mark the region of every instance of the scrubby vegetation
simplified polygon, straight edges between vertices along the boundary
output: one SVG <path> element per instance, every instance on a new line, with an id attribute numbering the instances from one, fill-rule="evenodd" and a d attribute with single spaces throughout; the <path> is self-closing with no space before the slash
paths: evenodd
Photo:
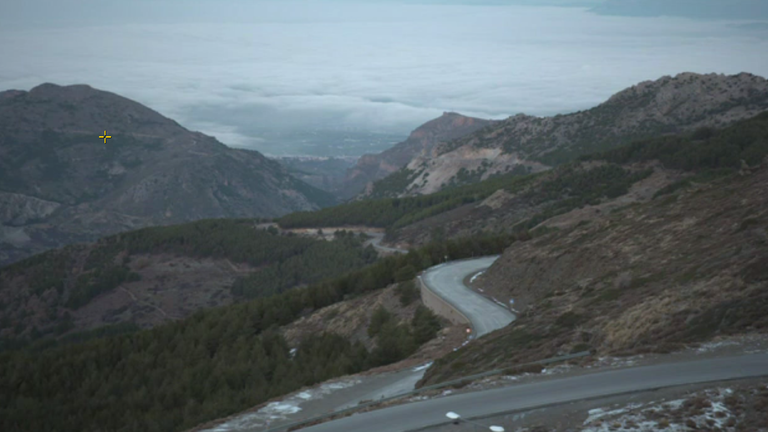
<path id="1" fill-rule="evenodd" d="M 279 219 L 278 224 L 284 228 L 360 225 L 388 228 L 398 228 L 455 208 L 465 204 L 481 201 L 500 189 L 515 191 L 519 190 L 531 181 L 531 177 L 522 177 L 514 175 L 505 175 L 467 186 L 450 189 L 437 193 L 424 196 L 400 198 L 388 198 L 353 202 L 313 212 L 299 212 L 290 214 Z"/>
<path id="2" fill-rule="evenodd" d="M 768 113 L 763 113 L 751 119 L 743 121 L 721 130 L 705 128 L 688 135 L 668 136 L 641 141 L 603 153 L 583 157 L 582 160 L 604 160 L 621 164 L 653 160 L 658 160 L 668 167 L 687 171 L 723 173 L 734 172 L 740 168 L 742 159 L 750 166 L 759 164 L 768 153 Z"/>
<path id="3" fill-rule="evenodd" d="M 380 180 L 373 183 L 373 187 L 370 194 L 369 198 L 375 199 L 378 198 L 383 198 L 398 194 L 405 190 L 412 181 L 418 177 L 421 173 L 403 167 L 399 170 Z"/>
<path id="4" fill-rule="evenodd" d="M 611 199 L 626 194 L 633 184 L 649 176 L 653 170 L 645 170 L 634 172 L 614 164 L 608 164 L 589 169 L 584 169 L 577 164 L 570 164 L 558 168 L 537 186 L 524 193 L 524 199 L 534 205 L 547 204 L 543 210 L 527 220 L 515 226 L 515 230 L 519 231 L 532 229 L 547 219 L 587 205 L 599 204 L 605 198 Z"/>

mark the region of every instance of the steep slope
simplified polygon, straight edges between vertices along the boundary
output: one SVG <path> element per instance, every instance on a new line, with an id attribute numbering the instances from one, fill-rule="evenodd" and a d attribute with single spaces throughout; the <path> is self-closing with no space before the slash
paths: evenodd
<path id="1" fill-rule="evenodd" d="M 446 112 L 439 118 L 429 121 L 412 132 L 408 139 L 379 154 L 362 156 L 354 167 L 349 169 L 339 191 L 339 196 L 349 198 L 363 192 L 370 183 L 383 178 L 400 169 L 416 157 L 429 154 L 438 143 L 452 140 L 465 136 L 493 123 L 492 121 L 468 117 L 455 113 Z"/>
<path id="2" fill-rule="evenodd" d="M 525 242 L 514 243 L 477 282 L 484 292 L 505 303 L 514 298 L 516 308 L 523 312 L 517 323 L 442 359 L 427 373 L 425 383 L 432 383 L 482 370 L 510 367 L 517 363 L 590 348 L 600 355 L 622 355 L 646 352 L 667 352 L 720 335 L 748 334 L 768 331 L 768 322 L 765 311 L 768 306 L 768 191 L 768 163 L 748 174 L 735 175 L 673 193 L 645 204 L 628 206 L 585 223 Z"/>
<path id="3" fill-rule="evenodd" d="M 522 312 L 516 324 L 500 331 L 458 353 L 445 357 L 428 374 L 425 382 L 432 383 L 481 370 L 503 368 L 534 359 L 589 349 L 602 356 L 671 351 L 718 336 L 768 332 L 765 311 L 768 303 L 768 190 L 764 185 L 768 182 L 768 114 L 763 114 L 762 125 L 747 125 L 752 130 L 742 135 L 761 148 L 763 163 L 707 182 L 701 174 L 658 191 L 651 200 L 621 203 L 617 206 L 585 206 L 543 221 L 539 229 L 545 235 L 511 245 L 486 273 L 475 280 L 484 293 L 506 304 L 513 300 L 516 309 Z M 606 156 L 607 160 L 633 160 L 647 155 L 682 164 L 694 162 L 706 167 L 716 142 L 729 158 L 740 141 L 737 136 L 723 132 L 719 140 L 693 141 L 699 152 L 675 153 L 675 140 L 659 141 L 617 149 Z"/>
<path id="4" fill-rule="evenodd" d="M 232 149 L 205 135 L 186 130 L 177 123 L 144 106 L 119 96 L 82 85 L 62 87 L 45 83 L 28 92 L 10 91 L 0 93 L 0 215 L 2 248 L 0 263 L 6 263 L 45 249 L 80 240 L 91 240 L 103 235 L 144 226 L 175 223 L 213 217 L 251 217 L 274 216 L 297 210 L 310 210 L 331 202 L 329 195 L 292 178 L 279 164 L 253 151 Z M 105 131 L 113 137 L 106 144 L 99 137 Z"/>
<path id="5" fill-rule="evenodd" d="M 634 140 L 655 136 L 690 131 L 703 127 L 723 127 L 736 121 L 752 117 L 768 108 L 768 81 L 760 77 L 745 73 L 733 76 L 684 73 L 679 75 L 641 83 L 615 95 L 606 102 L 592 109 L 571 114 L 542 118 L 524 115 L 517 115 L 466 137 L 436 147 L 428 154 L 415 158 L 402 170 L 375 184 L 372 190 L 379 195 L 396 196 L 432 193 L 446 187 L 476 182 L 497 174 L 538 172 L 573 159 L 578 156 L 617 147 Z"/>
<path id="6" fill-rule="evenodd" d="M 751 20 L 768 18 L 768 3 L 754 0 L 607 0 L 602 4 L 597 6 L 592 10 L 598 14 L 607 15 L 632 16 L 639 17 L 675 16 L 694 18 L 723 19 L 744 19 Z"/>

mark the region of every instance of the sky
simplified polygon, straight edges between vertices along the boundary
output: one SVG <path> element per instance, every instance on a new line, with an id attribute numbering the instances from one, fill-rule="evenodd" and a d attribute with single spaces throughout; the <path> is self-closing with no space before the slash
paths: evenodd
<path id="1" fill-rule="evenodd" d="M 398 137 L 448 110 L 497 120 L 520 112 L 544 116 L 594 107 L 618 91 L 639 82 L 688 71 L 731 74 L 745 71 L 768 77 L 768 26 L 751 22 L 690 20 L 685 18 L 600 16 L 587 10 L 599 0 L 501 1 L 377 1 L 309 0 L 304 2 L 255 0 L 4 0 L 0 5 L 0 88 L 27 90 L 42 83 L 86 84 L 134 99 L 180 122 L 185 127 L 212 135 L 229 145 L 280 154 L 281 140 L 302 136 L 289 151 L 301 155 L 301 142 L 320 148 L 340 138 L 322 131 L 341 131 L 363 142 L 373 134 Z M 339 152 L 362 153 L 350 147 Z"/>

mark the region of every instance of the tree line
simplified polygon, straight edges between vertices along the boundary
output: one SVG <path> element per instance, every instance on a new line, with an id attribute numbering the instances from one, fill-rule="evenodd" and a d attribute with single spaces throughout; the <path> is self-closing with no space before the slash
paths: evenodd
<path id="1" fill-rule="evenodd" d="M 463 205 L 483 200 L 499 189 L 514 191 L 520 190 L 531 181 L 530 177 L 523 177 L 516 175 L 503 175 L 478 183 L 444 190 L 437 193 L 421 196 L 398 198 L 387 198 L 356 201 L 312 212 L 297 212 L 281 217 L 277 221 L 281 227 L 287 228 L 361 225 L 384 228 L 404 226 Z"/>
<path id="2" fill-rule="evenodd" d="M 0 350 L 20 345 L 44 337 L 56 337 L 70 330 L 72 325 L 67 312 L 84 306 L 97 296 L 115 289 L 124 283 L 140 280 L 140 274 L 133 270 L 133 261 L 138 255 L 166 253 L 199 258 L 225 258 L 237 263 L 247 263 L 259 270 L 236 280 L 230 289 L 237 299 L 244 300 L 280 293 L 292 288 L 322 281 L 368 265 L 376 260 L 378 253 L 371 247 L 362 247 L 365 239 L 351 233 L 339 232 L 331 242 L 291 234 L 281 235 L 275 230 L 257 229 L 255 220 L 219 220 L 199 221 L 180 225 L 148 228 L 107 237 L 90 246 L 78 245 L 44 253 L 4 268 L 0 270 L 0 290 L 9 285 L 9 281 L 19 276 L 27 277 L 30 292 L 28 296 L 42 296 L 45 292 L 48 321 L 40 321 L 30 329 L 24 315 L 26 310 L 23 306 L 30 297 L 14 296 L 6 303 L 0 304 L 0 327 L 5 337 L 0 340 Z"/>
<path id="3" fill-rule="evenodd" d="M 582 160 L 605 160 L 619 164 L 656 160 L 660 161 L 669 168 L 698 172 L 709 171 L 734 172 L 740 168 L 742 159 L 751 166 L 761 163 L 768 153 L 768 111 L 750 119 L 738 122 L 723 129 L 701 128 L 689 134 L 669 136 L 639 141 L 623 147 L 597 154 L 583 157 Z"/>

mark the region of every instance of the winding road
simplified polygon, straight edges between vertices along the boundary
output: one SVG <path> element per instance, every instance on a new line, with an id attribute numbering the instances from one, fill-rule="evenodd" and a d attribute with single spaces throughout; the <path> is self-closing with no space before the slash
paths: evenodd
<path id="1" fill-rule="evenodd" d="M 466 418 L 480 417 L 507 412 L 537 408 L 574 401 L 666 387 L 763 376 L 768 375 L 768 353 L 665 364 L 608 371 L 572 377 L 458 395 L 401 405 L 360 414 L 302 429 L 307 432 L 350 432 L 354 431 L 377 432 L 403 432 L 446 423 L 445 412 L 458 411 Z"/>
<path id="2" fill-rule="evenodd" d="M 738 356 L 714 358 L 594 372 L 582 375 L 550 379 L 542 381 L 403 404 L 359 414 L 301 429 L 308 432 L 345 432 L 349 431 L 386 432 L 410 431 L 448 423 L 444 413 L 457 410 L 466 418 L 478 418 L 515 411 L 520 411 L 575 401 L 676 386 L 755 377 L 768 376 L 768 352 Z M 489 267 L 498 257 L 486 257 L 443 264 L 428 269 L 420 277 L 429 289 L 456 308 L 469 319 L 478 337 L 510 324 L 516 317 L 504 307 L 468 289 L 463 282 L 465 278 Z M 271 424 L 271 430 L 278 430 L 296 421 L 335 411 L 356 404 L 361 400 L 373 400 L 408 392 L 424 373 L 424 367 L 379 376 L 324 398 L 306 401 L 301 407 L 301 414 Z M 251 426 L 246 421 L 239 424 L 222 425 L 212 430 L 221 431 L 257 431 L 263 428 Z"/>
<path id="3" fill-rule="evenodd" d="M 463 282 L 465 278 L 489 267 L 499 257 L 495 256 L 447 263 L 427 269 L 421 276 L 427 287 L 468 317 L 477 337 L 507 325 L 515 319 L 514 315 L 503 307 L 467 288 Z M 323 398 L 306 400 L 300 404 L 301 411 L 286 416 L 280 420 L 270 421 L 270 430 L 304 419 L 358 405 L 362 401 L 376 400 L 410 392 L 425 373 L 427 367 L 420 367 L 366 378 L 362 383 L 336 392 Z M 219 432 L 265 430 L 260 426 L 262 419 L 255 415 L 250 421 L 246 414 L 208 430 Z M 384 235 L 377 233 L 368 233 L 372 238 L 374 247 L 392 252 L 408 252 L 397 249 L 379 245 Z"/>
<path id="4" fill-rule="evenodd" d="M 492 256 L 483 258 L 457 261 L 432 267 L 419 276 L 428 288 L 461 312 L 466 317 L 470 320 L 476 338 L 496 330 L 505 327 L 515 320 L 514 314 L 504 307 L 485 297 L 467 288 L 463 282 L 466 277 L 477 273 L 490 267 L 499 256 Z"/>
<path id="5" fill-rule="evenodd" d="M 467 288 L 463 282 L 466 277 L 488 268 L 499 256 L 487 257 L 453 262 L 432 267 L 419 276 L 428 288 L 454 307 L 470 320 L 476 338 L 507 325 L 516 318 L 510 311 L 488 299 Z M 418 370 L 399 372 L 393 381 L 373 391 L 367 393 L 338 407 L 342 409 L 357 405 L 361 401 L 370 401 L 406 393 L 414 390 L 416 384 L 424 375 L 426 368 Z"/>

